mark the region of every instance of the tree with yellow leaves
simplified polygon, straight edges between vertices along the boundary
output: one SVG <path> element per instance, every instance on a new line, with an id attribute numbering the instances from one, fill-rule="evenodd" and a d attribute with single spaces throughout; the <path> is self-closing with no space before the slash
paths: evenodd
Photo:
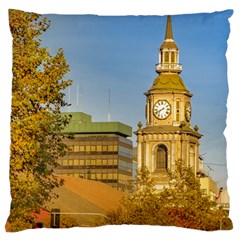
<path id="1" fill-rule="evenodd" d="M 208 195 L 204 195 L 201 190 L 200 185 L 200 181 L 195 175 L 192 167 L 186 167 L 182 160 L 178 160 L 175 164 L 175 171 L 169 171 L 169 187 L 164 189 L 160 194 L 161 205 L 162 203 L 168 211 L 168 218 L 171 219 L 172 225 L 180 227 L 203 230 L 208 230 L 208 231 L 221 229 L 220 222 L 221 224 L 222 219 L 229 219 L 225 222 L 228 222 L 227 226 L 225 226 L 225 229 L 231 229 L 232 227 L 231 221 L 228 217 L 227 212 L 222 209 L 217 207 L 216 202 L 212 201 Z"/>
<path id="2" fill-rule="evenodd" d="M 178 160 L 176 162 L 174 171 L 168 171 L 169 177 L 169 186 L 165 188 L 160 192 L 157 192 L 154 186 L 154 181 L 146 167 L 142 166 L 138 172 L 136 184 L 136 192 L 130 194 L 123 198 L 120 207 L 116 210 L 109 212 L 107 220 L 100 224 L 141 224 L 167 226 L 173 226 L 210 231 L 224 229 L 232 229 L 232 224 L 228 216 L 227 212 L 222 209 L 217 207 L 215 202 L 211 201 L 209 197 L 204 195 L 201 190 L 199 180 L 195 176 L 193 169 L 184 165 L 182 161 Z"/>
<path id="3" fill-rule="evenodd" d="M 52 189 L 61 185 L 62 181 L 53 176 L 53 168 L 57 166 L 57 157 L 65 155 L 66 147 L 61 140 L 65 136 L 61 133 L 63 128 L 69 123 L 69 117 L 62 116 L 60 112 L 60 107 L 68 104 L 64 101 L 64 90 L 71 85 L 71 80 L 65 80 L 64 75 L 69 71 L 69 67 L 64 56 L 63 50 L 59 49 L 53 57 L 47 49 L 41 46 L 41 39 L 38 37 L 50 27 L 50 21 L 38 14 L 25 12 L 16 10 L 9 10 L 9 23 L 13 39 L 12 92 L 11 133 L 10 172 L 11 198 L 12 197 L 10 216 L 9 215 L 10 231 L 17 231 L 29 228 L 33 220 L 33 212 L 37 212 L 47 202 L 56 196 L 52 193 Z"/>

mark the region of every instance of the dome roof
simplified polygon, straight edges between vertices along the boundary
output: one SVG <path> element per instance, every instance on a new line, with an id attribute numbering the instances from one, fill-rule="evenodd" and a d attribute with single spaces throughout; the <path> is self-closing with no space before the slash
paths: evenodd
<path id="1" fill-rule="evenodd" d="M 173 48 L 178 50 L 178 47 L 174 41 L 164 41 L 160 47 L 160 51 L 161 50 L 165 48 L 169 49 L 173 49 Z"/>
<path id="2" fill-rule="evenodd" d="M 160 74 L 160 75 L 156 77 L 150 90 L 165 89 L 182 90 L 189 92 L 185 86 L 183 81 L 181 77 L 177 74 L 172 74 L 166 73 L 168 74 Z"/>

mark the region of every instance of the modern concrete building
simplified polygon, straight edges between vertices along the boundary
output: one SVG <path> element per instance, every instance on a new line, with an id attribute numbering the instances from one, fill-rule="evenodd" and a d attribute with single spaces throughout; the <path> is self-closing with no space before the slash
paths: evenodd
<path id="1" fill-rule="evenodd" d="M 70 124 L 66 127 L 64 131 L 69 133 L 73 133 L 74 137 L 73 139 L 65 139 L 64 142 L 68 147 L 67 155 L 58 160 L 59 165 L 55 170 L 55 174 L 60 174 L 98 181 L 108 184 L 117 189 L 125 190 L 132 180 L 133 170 L 133 150 L 132 141 L 127 138 L 132 136 L 132 128 L 129 126 L 119 122 L 93 122 L 90 115 L 80 112 L 71 112 L 67 113 L 64 113 L 72 116 Z"/>

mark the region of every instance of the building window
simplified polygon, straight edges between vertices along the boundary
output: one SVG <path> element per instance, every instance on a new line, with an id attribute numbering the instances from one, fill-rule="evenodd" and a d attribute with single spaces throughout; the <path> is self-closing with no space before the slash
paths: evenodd
<path id="1" fill-rule="evenodd" d="M 69 152 L 73 152 L 74 148 L 73 144 L 72 146 L 71 144 L 69 147 L 68 145 L 68 150 Z"/>
<path id="2" fill-rule="evenodd" d="M 63 167 L 64 166 L 68 166 L 68 160 L 66 159 L 65 158 L 62 162 Z"/>
<path id="3" fill-rule="evenodd" d="M 90 165 L 95 166 L 96 164 L 96 160 L 95 159 L 91 159 L 90 161 Z"/>
<path id="4" fill-rule="evenodd" d="M 108 148 L 108 152 L 113 152 L 113 145 L 109 145 Z"/>
<path id="5" fill-rule="evenodd" d="M 207 195 L 207 189 L 201 189 L 201 191 L 203 195 Z"/>
<path id="6" fill-rule="evenodd" d="M 101 173 L 97 173 L 96 175 L 96 179 L 99 180 L 103 179 L 102 178 L 102 174 Z"/>
<path id="7" fill-rule="evenodd" d="M 179 121 L 180 105 L 180 101 L 178 99 L 176 102 L 176 121 Z"/>
<path id="8" fill-rule="evenodd" d="M 96 161 L 96 165 L 101 166 L 102 164 L 102 163 L 101 159 L 97 159 Z"/>
<path id="9" fill-rule="evenodd" d="M 174 52 L 171 52 L 171 63 L 174 63 L 175 61 L 175 56 Z"/>
<path id="10" fill-rule="evenodd" d="M 101 152 L 102 150 L 102 146 L 101 145 L 97 145 L 97 152 Z"/>
<path id="11" fill-rule="evenodd" d="M 156 158 L 156 170 L 166 170 L 167 168 L 167 147 L 164 145 L 159 145 L 157 149 Z"/>
<path id="12" fill-rule="evenodd" d="M 194 167 L 195 165 L 195 153 L 194 148 L 192 145 L 190 148 L 190 167 Z"/>
<path id="13" fill-rule="evenodd" d="M 107 159 L 103 159 L 102 161 L 102 165 L 108 165 L 108 163 Z"/>
<path id="14" fill-rule="evenodd" d="M 86 152 L 89 153 L 90 153 L 90 149 L 91 151 L 90 146 L 86 146 Z"/>
<path id="15" fill-rule="evenodd" d="M 74 166 L 78 166 L 79 164 L 79 160 L 74 160 Z"/>
<path id="16" fill-rule="evenodd" d="M 94 152 L 96 151 L 96 146 L 94 145 L 91 146 L 91 151 Z"/>
<path id="17" fill-rule="evenodd" d="M 165 63 L 169 63 L 169 53 L 167 52 L 165 52 Z"/>
<path id="18" fill-rule="evenodd" d="M 74 145 L 73 148 L 74 153 L 75 152 L 79 152 L 79 146 L 78 145 Z"/>
<path id="19" fill-rule="evenodd" d="M 85 165 L 84 160 L 79 160 L 79 165 L 84 166 Z"/>
<path id="20" fill-rule="evenodd" d="M 95 180 L 96 178 L 96 174 L 94 173 L 90 173 L 90 179 Z"/>
<path id="21" fill-rule="evenodd" d="M 80 152 L 84 152 L 85 150 L 84 146 L 79 146 L 79 150 Z"/>
<path id="22" fill-rule="evenodd" d="M 107 174 L 105 173 L 102 174 L 102 179 L 107 179 Z"/>
<path id="23" fill-rule="evenodd" d="M 108 146 L 107 145 L 103 145 L 102 147 L 102 151 L 105 152 L 109 151 L 108 150 Z"/>

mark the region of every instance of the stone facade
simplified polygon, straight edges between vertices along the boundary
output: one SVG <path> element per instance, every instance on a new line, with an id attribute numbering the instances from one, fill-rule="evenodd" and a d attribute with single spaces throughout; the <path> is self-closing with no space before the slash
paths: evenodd
<path id="1" fill-rule="evenodd" d="M 150 89 L 145 93 L 146 99 L 146 125 L 144 128 L 140 122 L 138 125 L 138 129 L 135 133 L 137 136 L 137 141 L 138 167 L 145 165 L 149 170 L 155 179 L 158 189 L 162 188 L 168 184 L 167 170 L 174 170 L 175 161 L 181 159 L 188 166 L 193 167 L 196 175 L 199 170 L 199 141 L 202 136 L 198 131 L 198 127 L 191 128 L 191 99 L 192 95 L 185 86 L 183 80 L 179 75 L 183 69 L 179 62 L 179 50 L 173 39 L 171 17 L 168 17 L 166 31 L 165 39 L 159 50 L 159 63 L 156 64 L 156 71 L 158 75 L 154 80 Z"/>

